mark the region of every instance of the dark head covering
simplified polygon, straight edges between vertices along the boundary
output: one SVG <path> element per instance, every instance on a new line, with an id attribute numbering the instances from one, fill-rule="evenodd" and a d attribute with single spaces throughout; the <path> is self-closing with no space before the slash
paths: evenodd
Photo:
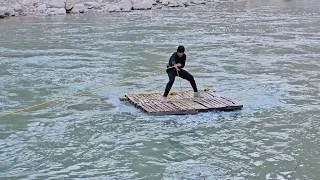
<path id="1" fill-rule="evenodd" d="M 185 50 L 184 46 L 180 46 L 182 45 L 178 46 L 177 51 L 178 52 L 184 52 Z"/>

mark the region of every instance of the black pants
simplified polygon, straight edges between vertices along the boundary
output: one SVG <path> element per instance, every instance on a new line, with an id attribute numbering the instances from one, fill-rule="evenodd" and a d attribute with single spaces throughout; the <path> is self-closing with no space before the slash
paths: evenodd
<path id="1" fill-rule="evenodd" d="M 175 77 L 179 75 L 179 77 L 180 77 L 189 81 L 194 91 L 194 92 L 198 92 L 196 84 L 193 76 L 188 72 L 182 69 L 181 68 L 179 72 L 178 70 L 178 75 L 175 68 L 174 68 L 167 69 L 167 73 L 169 78 L 169 81 L 166 86 L 165 91 L 163 95 L 163 96 L 167 97 L 175 80 Z"/>

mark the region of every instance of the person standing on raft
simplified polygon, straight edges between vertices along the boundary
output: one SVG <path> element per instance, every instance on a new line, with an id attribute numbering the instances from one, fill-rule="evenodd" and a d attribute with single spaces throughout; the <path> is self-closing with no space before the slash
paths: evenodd
<path id="1" fill-rule="evenodd" d="M 199 94 L 196 83 L 193 76 L 190 73 L 183 69 L 185 66 L 186 57 L 185 50 L 184 46 L 179 45 L 177 49 L 177 52 L 174 52 L 171 56 L 168 63 L 166 72 L 167 72 L 169 78 L 169 82 L 167 84 L 165 88 L 165 91 L 163 95 L 163 100 L 164 102 L 168 101 L 167 97 L 170 91 L 175 80 L 175 77 L 178 76 L 183 79 L 185 79 L 189 81 L 193 89 L 194 93 L 194 97 L 201 97 Z"/>

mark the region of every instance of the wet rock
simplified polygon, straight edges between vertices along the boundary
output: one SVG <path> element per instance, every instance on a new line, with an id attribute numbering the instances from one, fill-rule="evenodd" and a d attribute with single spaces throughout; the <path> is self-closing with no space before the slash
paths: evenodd
<path id="1" fill-rule="evenodd" d="M 191 0 L 191 3 L 196 4 L 205 4 L 205 1 L 203 0 Z"/>
<path id="2" fill-rule="evenodd" d="M 65 8 L 48 8 L 46 12 L 48 15 L 66 15 L 66 11 Z"/>
<path id="3" fill-rule="evenodd" d="M 160 9 L 164 8 L 160 5 L 156 5 L 151 8 L 153 9 Z"/>

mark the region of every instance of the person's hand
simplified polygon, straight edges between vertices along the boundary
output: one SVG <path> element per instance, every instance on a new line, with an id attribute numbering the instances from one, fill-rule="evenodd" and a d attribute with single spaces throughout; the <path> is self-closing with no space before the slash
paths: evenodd
<path id="1" fill-rule="evenodd" d="M 179 67 L 178 64 L 180 64 L 181 67 L 181 64 L 180 63 L 177 64 L 174 65 L 174 66 L 177 71 L 180 71 L 178 67 Z"/>
<path id="2" fill-rule="evenodd" d="M 181 64 L 179 63 L 175 64 L 178 66 L 176 67 L 181 67 Z"/>

